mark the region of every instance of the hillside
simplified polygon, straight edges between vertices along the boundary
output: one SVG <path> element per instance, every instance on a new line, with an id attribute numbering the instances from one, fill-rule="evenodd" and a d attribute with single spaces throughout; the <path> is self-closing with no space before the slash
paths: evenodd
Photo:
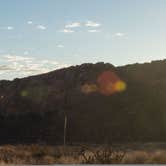
<path id="1" fill-rule="evenodd" d="M 48 73 L 10 81 L 0 80 L 0 130 L 1 134 L 0 143 L 26 143 L 45 142 L 51 144 L 61 144 L 63 141 L 63 131 L 64 113 L 66 113 L 68 118 L 67 133 L 67 143 L 87 142 L 88 143 L 100 143 L 144 141 L 164 141 L 166 137 L 166 60 L 161 61 L 154 61 L 150 63 L 128 65 L 120 67 L 116 67 L 110 64 L 99 63 L 95 64 L 84 64 L 67 68 L 61 69 Z"/>

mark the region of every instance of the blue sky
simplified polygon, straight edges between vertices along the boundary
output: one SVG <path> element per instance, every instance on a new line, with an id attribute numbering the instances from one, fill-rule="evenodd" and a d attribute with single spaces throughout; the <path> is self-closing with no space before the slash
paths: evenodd
<path id="1" fill-rule="evenodd" d="M 166 49 L 165 45 L 166 41 L 166 0 L 0 0 L 0 79 L 10 79 L 47 72 L 58 68 L 90 62 L 94 63 L 100 61 L 108 62 L 114 65 L 122 65 L 134 63 L 141 63 L 166 58 Z"/>

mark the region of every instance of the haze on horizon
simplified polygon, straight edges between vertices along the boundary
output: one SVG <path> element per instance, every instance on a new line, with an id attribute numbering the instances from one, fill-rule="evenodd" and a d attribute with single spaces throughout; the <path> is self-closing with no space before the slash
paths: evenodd
<path id="1" fill-rule="evenodd" d="M 40 0 L 36 1 L 32 0 L 0 0 L 0 71 L 0 80 L 5 79 L 12 79 L 18 77 L 22 77 L 47 72 L 58 68 L 85 63 L 94 63 L 99 61 L 108 62 L 114 65 L 123 65 L 127 64 L 148 62 L 154 60 L 166 59 L 166 49 L 165 45 L 166 41 L 166 0 L 98 0 L 93 1 L 85 0 L 72 0 L 68 1 L 64 0 Z"/>

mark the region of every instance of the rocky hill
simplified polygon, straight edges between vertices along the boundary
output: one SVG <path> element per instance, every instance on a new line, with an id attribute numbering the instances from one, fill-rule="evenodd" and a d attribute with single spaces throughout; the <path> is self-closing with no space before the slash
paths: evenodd
<path id="1" fill-rule="evenodd" d="M 90 143 L 104 143 L 134 141 L 164 141 L 166 138 L 166 60 L 161 61 L 154 61 L 150 63 L 127 65 L 128 66 L 116 67 L 107 63 L 87 64 L 61 69 L 44 74 L 20 79 L 16 79 L 12 81 L 0 80 L 0 133 L 1 131 L 0 143 L 30 143 L 43 142 L 51 144 L 61 144 L 63 141 L 63 131 L 64 115 L 67 114 L 67 144 L 83 142 Z"/>

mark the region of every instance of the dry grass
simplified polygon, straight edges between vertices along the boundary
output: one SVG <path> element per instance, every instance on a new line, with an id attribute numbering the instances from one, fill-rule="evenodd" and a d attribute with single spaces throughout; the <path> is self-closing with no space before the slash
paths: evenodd
<path id="1" fill-rule="evenodd" d="M 84 164 L 112 164 L 121 163 L 121 162 L 123 159 L 125 155 L 125 152 L 123 151 L 112 149 L 112 147 L 107 146 L 105 147 L 99 148 L 94 150 L 88 151 L 88 155 L 86 151 L 83 152 L 82 155 L 83 158 L 82 161 Z"/>
<path id="2" fill-rule="evenodd" d="M 125 163 L 124 164 L 166 164 L 166 149 L 156 148 L 156 146 L 150 146 L 152 145 L 149 146 L 154 148 L 142 148 L 136 149 L 135 147 L 131 148 L 132 147 L 129 148 L 125 147 L 126 151 L 124 155 L 124 151 L 116 150 L 111 148 L 107 146 L 100 147 L 96 146 L 97 147 L 88 146 L 84 147 L 80 146 L 68 146 L 64 149 L 63 147 L 59 146 L 52 146 L 30 145 L 19 145 L 15 146 L 9 145 L 5 145 L 0 147 L 0 163 L 1 165 L 10 164 L 30 164 L 28 165 L 37 164 L 47 164 L 45 165 L 52 164 L 83 164 L 81 163 L 88 164 L 110 164 L 114 163 L 119 164 Z"/>
<path id="3" fill-rule="evenodd" d="M 75 147 L 67 147 L 64 149 L 63 147 L 57 146 L 56 147 L 52 146 L 31 145 L 19 145 L 15 146 L 9 145 L 5 145 L 0 147 L 0 164 L 30 164 L 54 164 L 58 163 L 60 164 L 65 163 L 63 164 L 81 163 L 79 152 L 80 146 L 79 148 Z"/>
<path id="4" fill-rule="evenodd" d="M 137 164 L 166 164 L 166 150 L 161 150 L 151 151 L 153 152 L 138 150 L 140 151 L 136 151 L 128 152 L 125 157 L 123 161 L 123 163 L 128 164 L 134 164 L 132 163 Z"/>

